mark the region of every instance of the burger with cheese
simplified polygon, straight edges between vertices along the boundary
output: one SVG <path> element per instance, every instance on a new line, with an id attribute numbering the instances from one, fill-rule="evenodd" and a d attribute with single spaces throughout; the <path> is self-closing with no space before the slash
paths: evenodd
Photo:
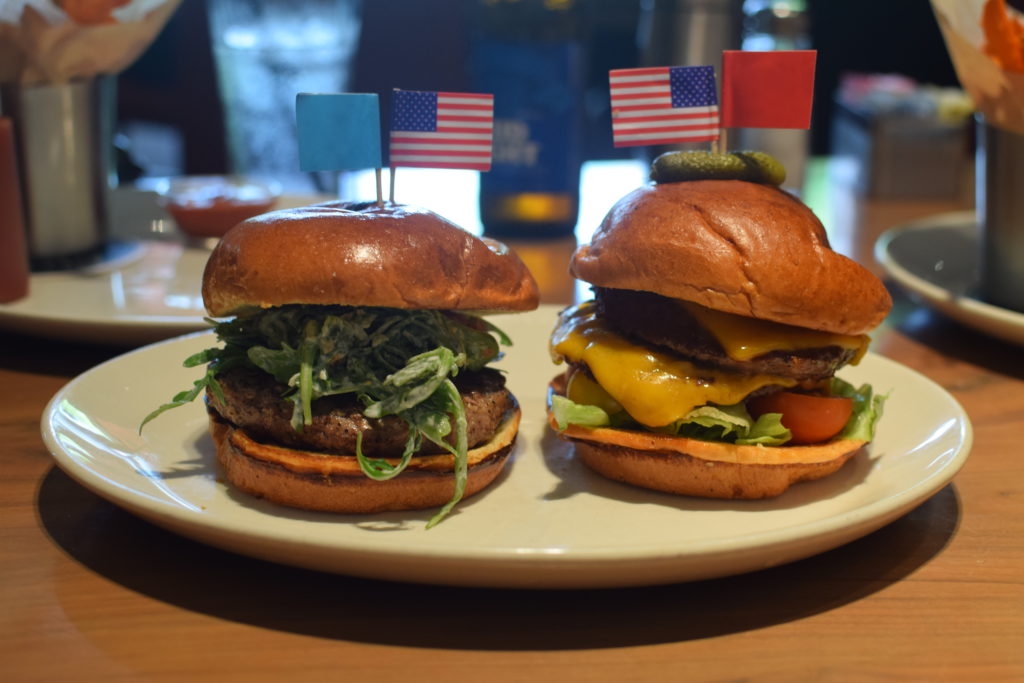
<path id="1" fill-rule="evenodd" d="M 594 299 L 563 312 L 550 341 L 553 358 L 569 368 L 551 384 L 548 420 L 587 465 L 607 477 L 653 489 L 688 495 L 721 498 L 760 498 L 778 495 L 795 482 L 820 478 L 834 472 L 871 440 L 883 403 L 869 386 L 855 387 L 835 377 L 837 369 L 861 360 L 870 339 L 865 335 L 882 321 L 892 305 L 885 287 L 870 271 L 830 249 L 823 225 L 803 203 L 772 184 L 735 179 L 662 180 L 627 194 L 609 212 L 589 244 L 579 247 L 571 260 L 572 275 L 593 285 Z"/>
<path id="2" fill-rule="evenodd" d="M 241 223 L 228 232 L 213 251 L 204 270 L 202 294 L 220 344 L 186 359 L 186 367 L 207 366 L 203 378 L 146 417 L 142 425 L 166 410 L 205 395 L 212 437 L 227 481 L 240 490 L 290 507 L 348 513 L 442 507 L 429 524 L 436 524 L 461 499 L 487 487 L 502 470 L 517 434 L 520 412 L 515 398 L 505 388 L 503 374 L 486 366 L 500 357 L 499 343 L 512 343 L 503 332 L 480 316 L 485 313 L 530 310 L 538 305 L 537 285 L 519 258 L 502 244 L 474 236 L 430 211 L 396 205 L 331 203 L 264 214 Z"/>

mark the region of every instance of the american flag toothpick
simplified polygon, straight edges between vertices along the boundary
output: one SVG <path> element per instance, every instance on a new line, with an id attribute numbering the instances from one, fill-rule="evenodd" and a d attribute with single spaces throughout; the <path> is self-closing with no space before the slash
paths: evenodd
<path id="1" fill-rule="evenodd" d="M 679 66 L 611 70 L 610 75 L 613 143 L 617 147 L 718 140 L 720 134 L 717 92 L 713 66 Z"/>
<path id="2" fill-rule="evenodd" d="M 390 166 L 468 169 L 487 171 L 491 167 L 493 132 L 493 95 L 486 94 L 394 90 L 392 121 L 390 136 Z"/>

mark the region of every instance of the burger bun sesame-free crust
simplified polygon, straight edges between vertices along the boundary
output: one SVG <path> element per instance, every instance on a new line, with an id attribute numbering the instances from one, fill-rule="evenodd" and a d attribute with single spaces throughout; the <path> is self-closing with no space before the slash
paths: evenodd
<path id="1" fill-rule="evenodd" d="M 207 309 L 213 317 L 230 316 L 242 310 L 294 304 L 373 306 L 407 309 L 427 309 L 485 312 L 533 310 L 540 300 L 535 282 L 523 262 L 498 241 L 477 237 L 430 211 L 403 205 L 331 203 L 270 212 L 239 223 L 222 238 L 209 258 L 203 275 L 202 294 Z"/>
<path id="2" fill-rule="evenodd" d="M 889 312 L 893 301 L 881 281 L 866 268 L 830 248 L 824 227 L 812 211 L 797 199 L 776 187 L 735 180 L 706 180 L 641 186 L 614 204 L 589 244 L 579 247 L 570 265 L 573 276 L 599 287 L 644 291 L 693 302 L 719 311 L 811 329 L 847 335 L 860 335 L 876 327 Z"/>

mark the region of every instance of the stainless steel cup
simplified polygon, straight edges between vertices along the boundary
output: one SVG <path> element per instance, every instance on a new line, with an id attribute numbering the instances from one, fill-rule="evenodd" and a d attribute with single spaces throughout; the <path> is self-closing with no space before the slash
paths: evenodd
<path id="1" fill-rule="evenodd" d="M 743 22 L 743 0 L 647 0 L 641 3 L 638 37 L 640 48 L 640 62 L 642 66 L 693 65 L 710 65 L 721 75 L 722 50 L 741 49 Z M 640 148 L 643 156 L 650 160 L 665 152 L 690 149 L 707 149 L 707 142 L 666 145 L 650 145 Z"/>
<path id="2" fill-rule="evenodd" d="M 995 305 L 1024 312 L 1024 135 L 997 128 L 979 117 L 976 163 L 976 197 L 980 242 L 980 294 L 983 299 Z"/>
<path id="3" fill-rule="evenodd" d="M 104 249 L 107 233 L 107 196 L 114 174 L 112 136 L 114 117 L 114 81 L 108 77 L 64 84 L 29 86 L 6 84 L 0 88 L 0 110 L 13 120 L 30 263 L 33 271 L 73 268 L 95 260 Z"/>

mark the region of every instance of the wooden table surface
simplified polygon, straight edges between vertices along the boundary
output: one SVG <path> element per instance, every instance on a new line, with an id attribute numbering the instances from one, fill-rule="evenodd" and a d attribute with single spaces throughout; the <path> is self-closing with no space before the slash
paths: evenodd
<path id="1" fill-rule="evenodd" d="M 825 680 L 1024 680 L 1024 363 L 1021 349 L 979 334 L 908 302 L 897 290 L 897 306 L 875 338 L 873 350 L 922 373 L 944 387 L 964 406 L 976 430 L 972 455 L 952 483 L 904 517 L 860 540 L 808 559 L 756 573 L 684 584 L 613 590 L 547 591 L 468 589 L 387 583 L 297 569 L 241 557 L 178 537 L 140 520 L 78 485 L 55 466 L 40 437 L 40 416 L 46 401 L 72 377 L 124 350 L 4 334 L 0 359 L 0 440 L 3 466 L 0 497 L 0 681 L 225 680 L 521 681 L 526 680 Z M 858 203 L 840 216 L 824 216 L 842 242 L 870 261 L 867 245 L 891 223 L 957 207 L 945 202 Z M 574 290 L 564 276 L 565 244 L 528 245 L 531 262 L 556 264 L 544 278 L 548 301 L 562 300 Z"/>

